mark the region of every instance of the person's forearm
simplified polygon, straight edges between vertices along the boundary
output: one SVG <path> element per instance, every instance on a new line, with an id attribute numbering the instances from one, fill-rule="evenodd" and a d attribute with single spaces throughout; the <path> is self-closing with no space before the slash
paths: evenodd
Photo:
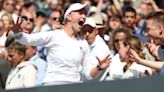
<path id="1" fill-rule="evenodd" d="M 117 0 L 113 0 L 114 4 L 114 5 L 119 12 L 120 14 L 121 12 L 121 6 L 119 1 Z"/>
<path id="2" fill-rule="evenodd" d="M 156 61 L 149 61 L 144 59 L 140 59 L 139 62 L 139 63 L 148 67 L 153 68 L 159 70 L 161 69 L 164 64 L 164 62 Z"/>
<path id="3" fill-rule="evenodd" d="M 96 8 L 97 8 L 96 11 L 97 13 L 101 12 L 101 9 L 103 4 L 103 0 L 99 0 Z"/>
<path id="4" fill-rule="evenodd" d="M 153 0 L 151 0 L 151 2 L 152 6 L 155 11 L 156 12 L 161 10 L 157 5 L 155 1 Z"/>

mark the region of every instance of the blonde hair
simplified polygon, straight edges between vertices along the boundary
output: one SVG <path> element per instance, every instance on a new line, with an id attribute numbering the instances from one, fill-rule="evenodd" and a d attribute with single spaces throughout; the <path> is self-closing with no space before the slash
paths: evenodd
<path id="1" fill-rule="evenodd" d="M 114 52 L 118 52 L 115 47 L 114 43 L 115 43 L 114 39 L 117 33 L 124 33 L 126 37 L 125 39 L 129 39 L 132 35 L 131 31 L 129 29 L 125 28 L 122 28 L 118 29 L 112 33 L 112 37 L 110 39 L 108 43 L 108 45 L 110 49 L 116 51 Z"/>
<path id="2" fill-rule="evenodd" d="M 144 45 L 143 44 L 137 37 L 133 36 L 127 39 L 125 39 L 125 44 L 130 46 L 130 48 L 136 51 L 136 52 L 139 56 L 140 57 L 144 59 L 145 59 L 145 54 L 143 52 Z M 134 61 L 128 60 L 126 65 L 124 67 L 124 71 L 125 71 L 130 67 L 133 62 Z"/>
<path id="3" fill-rule="evenodd" d="M 10 27 L 8 26 L 12 25 L 13 20 L 11 14 L 7 13 L 4 13 L 1 17 L 2 22 L 4 20 L 2 19 L 4 16 L 8 17 L 9 21 L 8 19 L 9 24 L 7 26 L 4 21 L 5 27 L 5 28 Z"/>

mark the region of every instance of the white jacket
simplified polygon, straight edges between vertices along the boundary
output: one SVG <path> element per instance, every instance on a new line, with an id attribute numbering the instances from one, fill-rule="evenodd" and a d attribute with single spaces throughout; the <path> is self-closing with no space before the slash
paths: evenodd
<path id="1" fill-rule="evenodd" d="M 11 69 L 8 76 L 6 83 L 6 88 L 4 89 L 10 89 L 25 88 L 32 87 L 36 86 L 37 75 L 37 71 L 36 67 L 32 62 L 26 61 L 24 62 L 22 62 L 16 66 L 17 67 Z"/>

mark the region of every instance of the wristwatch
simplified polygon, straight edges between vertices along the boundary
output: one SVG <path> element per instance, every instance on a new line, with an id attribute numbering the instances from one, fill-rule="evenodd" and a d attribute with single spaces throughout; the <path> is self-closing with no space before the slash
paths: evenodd
<path id="1" fill-rule="evenodd" d="M 101 68 L 100 67 L 98 64 L 97 67 L 96 67 L 98 71 L 105 70 Z"/>

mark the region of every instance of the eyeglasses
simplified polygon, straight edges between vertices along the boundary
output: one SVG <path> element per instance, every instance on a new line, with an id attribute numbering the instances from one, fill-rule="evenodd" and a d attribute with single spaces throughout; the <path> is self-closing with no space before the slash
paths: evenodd
<path id="1" fill-rule="evenodd" d="M 22 16 L 22 18 L 21 16 L 22 20 L 26 20 L 27 22 L 29 19 L 30 22 L 34 22 L 34 19 L 33 18 L 29 18 L 26 16 Z"/>
<path id="2" fill-rule="evenodd" d="M 123 39 L 114 39 L 114 42 L 117 43 L 120 41 L 123 42 Z"/>

